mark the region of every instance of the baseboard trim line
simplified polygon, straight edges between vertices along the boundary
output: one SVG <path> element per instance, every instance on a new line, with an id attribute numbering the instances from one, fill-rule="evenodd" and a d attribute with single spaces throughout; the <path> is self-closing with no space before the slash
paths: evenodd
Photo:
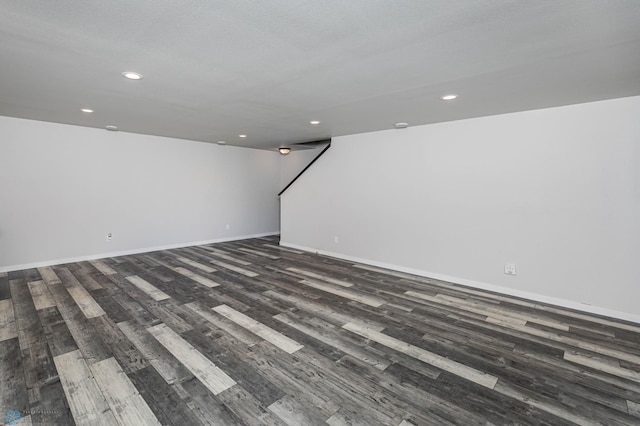
<path id="1" fill-rule="evenodd" d="M 264 237 L 269 236 L 278 235 L 279 231 L 247 235 L 228 237 L 198 241 L 172 244 L 113 252 L 101 253 L 75 257 L 51 260 L 0 267 L 0 272 L 9 272 L 42 267 L 78 262 L 128 255 L 145 253 L 157 251 L 202 245 Z"/>
<path id="2" fill-rule="evenodd" d="M 615 310 L 608 308 L 600 307 L 569 300 L 547 296 L 536 293 L 512 289 L 487 283 L 434 273 L 371 260 L 343 254 L 280 241 L 281 246 L 312 253 L 336 258 L 348 261 L 382 268 L 455 284 L 467 287 L 474 289 L 483 290 L 528 300 L 534 302 L 538 302 L 559 307 L 607 317 L 640 325 L 640 315 Z"/>

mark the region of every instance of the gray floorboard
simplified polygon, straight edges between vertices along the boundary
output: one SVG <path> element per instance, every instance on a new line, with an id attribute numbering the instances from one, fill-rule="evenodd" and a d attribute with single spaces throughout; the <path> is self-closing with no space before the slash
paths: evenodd
<path id="1" fill-rule="evenodd" d="M 138 412 L 146 422 L 173 425 L 417 425 L 640 425 L 640 325 L 360 264 L 279 247 L 277 236 L 147 253 L 0 274 L 0 357 L 1 411 L 18 410 L 33 424 L 86 424 L 88 418 L 101 418 L 103 413 L 88 413 L 86 407 L 109 407 L 122 423 L 121 412 Z M 68 367 L 82 365 L 82 375 Z M 106 381 L 112 370 L 115 382 Z M 91 390 L 80 396 L 77 389 Z"/>

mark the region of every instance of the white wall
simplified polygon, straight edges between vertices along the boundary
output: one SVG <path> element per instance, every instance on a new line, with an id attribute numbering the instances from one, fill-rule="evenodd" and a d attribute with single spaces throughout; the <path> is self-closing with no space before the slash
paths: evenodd
<path id="1" fill-rule="evenodd" d="M 320 154 L 321 150 L 325 148 L 326 145 L 322 145 L 321 147 L 317 148 L 292 151 L 287 156 L 281 155 L 280 191 L 286 187 L 304 168 Z"/>
<path id="2" fill-rule="evenodd" d="M 312 162 L 326 145 L 324 145 L 319 148 L 292 151 L 287 155 L 281 155 L 280 174 L 280 184 L 278 193 L 285 189 L 308 164 Z M 280 202 L 278 212 L 280 218 Z"/>
<path id="3" fill-rule="evenodd" d="M 102 254 L 141 251 L 159 247 L 186 245 L 198 242 L 229 239 L 278 232 L 278 200 L 280 165 L 278 153 L 174 139 L 10 118 L 0 116 L 0 271 L 76 258 L 97 257 Z M 106 232 L 113 232 L 113 241 L 106 242 Z"/>
<path id="4" fill-rule="evenodd" d="M 635 320 L 640 319 L 640 112 L 640 96 L 578 105 L 333 138 L 332 148 L 282 197 L 281 244 L 309 249 L 481 287 L 498 289 L 507 292 Z M 517 264 L 518 276 L 504 276 L 503 267 L 507 262 Z"/>

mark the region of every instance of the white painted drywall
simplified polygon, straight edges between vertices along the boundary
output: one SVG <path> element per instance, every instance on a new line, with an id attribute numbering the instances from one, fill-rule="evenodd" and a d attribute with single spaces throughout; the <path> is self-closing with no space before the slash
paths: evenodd
<path id="1" fill-rule="evenodd" d="M 319 155 L 321 151 L 326 145 L 320 147 L 311 149 L 291 151 L 288 155 L 280 155 L 280 184 L 278 194 L 289 185 L 304 168 L 314 160 Z M 280 203 L 278 203 L 278 214 L 280 219 Z"/>
<path id="2" fill-rule="evenodd" d="M 583 303 L 618 312 L 640 316 L 640 96 L 577 105 L 333 138 L 332 148 L 281 198 L 281 244 L 324 252 L 473 285 L 500 288 L 513 294 L 539 295 L 541 300 L 564 300 L 584 307 Z M 504 263 L 517 263 L 518 275 L 514 277 L 503 274 Z"/>
<path id="3" fill-rule="evenodd" d="M 327 145 L 323 145 L 318 148 L 291 151 L 289 155 L 280 155 L 281 162 L 280 187 L 279 192 L 287 186 L 308 164 L 316 158 L 325 147 Z"/>
<path id="4" fill-rule="evenodd" d="M 159 137 L 10 118 L 0 116 L 0 270 L 9 270 L 36 264 L 53 263 L 63 259 L 97 257 L 102 254 L 142 251 L 153 248 L 186 245 L 197 242 L 231 239 L 278 232 L 278 196 L 280 177 L 279 153 Z M 113 232 L 113 241 L 106 242 L 106 232 Z"/>

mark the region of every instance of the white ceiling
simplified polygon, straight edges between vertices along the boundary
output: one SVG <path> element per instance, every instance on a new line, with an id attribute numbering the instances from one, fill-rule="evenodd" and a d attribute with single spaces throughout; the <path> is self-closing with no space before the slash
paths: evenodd
<path id="1" fill-rule="evenodd" d="M 640 1 L 634 0 L 296 0 L 207 0 L 195 1 L 163 0 L 3 0 L 0 4 L 0 115 L 102 128 L 114 124 L 124 131 L 173 137 L 265 149 L 336 136 L 391 128 L 399 120 L 415 125 L 635 95 L 640 95 Z M 121 72 L 130 70 L 142 73 L 145 79 L 136 82 L 123 79 Z M 460 95 L 456 101 L 442 102 L 439 96 L 452 92 Z M 96 110 L 90 115 L 79 112 L 84 106 Z M 313 118 L 323 122 L 317 126 L 308 125 Z"/>

